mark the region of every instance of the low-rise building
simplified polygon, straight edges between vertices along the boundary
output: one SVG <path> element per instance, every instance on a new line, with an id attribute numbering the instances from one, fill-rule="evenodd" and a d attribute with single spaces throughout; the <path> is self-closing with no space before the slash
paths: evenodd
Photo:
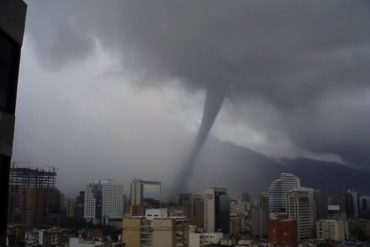
<path id="1" fill-rule="evenodd" d="M 317 222 L 317 238 L 327 240 L 342 241 L 346 240 L 346 239 L 348 235 L 348 226 L 346 221 L 330 219 L 322 219 Z"/>
<path id="2" fill-rule="evenodd" d="M 188 220 L 183 217 L 164 217 L 148 218 L 143 216 L 141 217 L 135 217 L 125 218 L 123 221 L 123 243 L 128 247 L 139 247 L 143 246 L 162 247 L 169 247 L 188 246 Z"/>
<path id="3" fill-rule="evenodd" d="M 204 247 L 213 244 L 219 244 L 222 239 L 223 239 L 224 235 L 222 232 L 214 232 L 212 233 L 201 231 L 195 226 L 190 226 L 189 229 L 189 246 L 194 247 Z"/>
<path id="4" fill-rule="evenodd" d="M 271 219 L 269 223 L 269 242 L 276 246 L 281 246 L 294 247 L 296 246 L 298 242 L 297 221 L 292 219 L 288 219 L 288 214 L 282 213 L 281 214 L 277 214 L 275 219 Z"/>
<path id="5" fill-rule="evenodd" d="M 69 247 L 93 247 L 104 246 L 103 242 L 87 240 L 85 240 L 77 238 L 70 238 L 69 241 Z"/>

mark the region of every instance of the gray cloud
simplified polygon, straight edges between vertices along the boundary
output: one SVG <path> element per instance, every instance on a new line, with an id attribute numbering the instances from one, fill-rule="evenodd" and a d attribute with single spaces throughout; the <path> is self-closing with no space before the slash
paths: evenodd
<path id="1" fill-rule="evenodd" d="M 288 136 L 293 146 L 318 154 L 333 154 L 354 165 L 363 166 L 370 162 L 370 146 L 369 115 L 370 69 L 370 32 L 368 27 L 370 3 L 364 0 L 354 1 L 307 1 L 303 2 L 289 1 L 184 1 L 162 0 L 157 1 L 127 0 L 97 1 L 65 1 L 61 2 L 39 1 L 29 1 L 28 31 L 35 42 L 40 60 L 44 64 L 54 69 L 62 68 L 74 62 L 84 60 L 97 44 L 119 57 L 122 71 L 138 75 L 140 84 L 156 87 L 162 82 L 179 81 L 186 89 L 195 90 L 220 85 L 226 89 L 226 95 L 238 110 L 230 110 L 229 121 L 248 125 L 272 138 L 279 136 Z M 265 117 L 264 109 L 270 109 L 271 115 Z M 249 105 L 256 106 L 253 111 Z"/>

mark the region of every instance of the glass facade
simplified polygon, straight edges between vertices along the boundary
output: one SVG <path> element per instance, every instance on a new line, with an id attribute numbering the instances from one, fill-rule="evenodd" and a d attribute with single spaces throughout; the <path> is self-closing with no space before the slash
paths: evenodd
<path id="1" fill-rule="evenodd" d="M 215 200 L 215 221 L 216 231 L 219 231 L 224 233 L 228 233 L 229 231 L 229 224 L 230 204 L 230 197 L 225 193 L 220 194 L 216 193 Z"/>
<path id="2" fill-rule="evenodd" d="M 15 110 L 16 93 L 17 89 L 18 69 L 19 63 L 20 49 L 20 45 L 13 41 L 4 33 L 0 30 L 0 111 L 6 112 L 10 114 L 14 114 Z"/>

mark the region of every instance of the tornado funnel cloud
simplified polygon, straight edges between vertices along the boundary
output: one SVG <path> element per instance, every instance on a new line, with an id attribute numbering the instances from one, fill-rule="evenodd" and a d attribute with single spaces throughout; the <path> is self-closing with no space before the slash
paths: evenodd
<path id="1" fill-rule="evenodd" d="M 184 191 L 186 189 L 186 185 L 194 169 L 195 162 L 201 149 L 205 142 L 213 125 L 223 103 L 225 95 L 225 92 L 219 87 L 208 87 L 206 93 L 206 97 L 203 109 L 203 113 L 201 122 L 197 136 L 194 144 L 189 155 L 183 164 L 174 189 L 178 192 Z"/>

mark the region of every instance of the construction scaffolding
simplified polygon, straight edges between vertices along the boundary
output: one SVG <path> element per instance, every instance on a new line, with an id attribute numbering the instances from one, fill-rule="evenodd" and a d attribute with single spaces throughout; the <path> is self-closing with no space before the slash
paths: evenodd
<path id="1" fill-rule="evenodd" d="M 12 166 L 10 170 L 9 185 L 9 199 L 8 222 L 13 223 L 22 224 L 30 227 L 41 226 L 49 223 L 56 221 L 51 218 L 57 218 L 60 205 L 61 195 L 56 186 L 56 168 L 50 166 L 48 169 L 40 168 L 32 168 L 16 167 Z"/>
<path id="2" fill-rule="evenodd" d="M 56 172 L 54 167 L 52 170 L 47 170 L 40 168 L 24 168 L 12 167 L 10 170 L 10 174 L 9 183 L 10 187 L 23 188 L 55 188 L 56 180 Z"/>

